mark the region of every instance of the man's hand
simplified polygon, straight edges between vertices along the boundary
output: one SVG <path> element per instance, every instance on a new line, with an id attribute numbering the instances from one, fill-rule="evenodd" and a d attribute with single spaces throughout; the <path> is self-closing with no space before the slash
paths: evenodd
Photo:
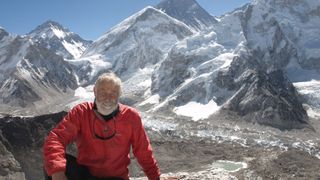
<path id="1" fill-rule="evenodd" d="M 160 180 L 179 180 L 179 178 L 177 177 L 160 177 Z"/>
<path id="2" fill-rule="evenodd" d="M 68 180 L 64 172 L 62 171 L 58 171 L 60 172 L 57 172 L 53 174 L 52 175 L 52 180 Z"/>

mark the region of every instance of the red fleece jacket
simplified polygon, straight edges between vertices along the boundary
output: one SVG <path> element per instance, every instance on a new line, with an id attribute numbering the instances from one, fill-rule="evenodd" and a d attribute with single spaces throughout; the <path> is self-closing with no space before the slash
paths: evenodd
<path id="1" fill-rule="evenodd" d="M 65 150 L 67 145 L 73 141 L 76 142 L 78 150 L 77 163 L 87 166 L 91 174 L 97 177 L 103 177 L 114 176 L 121 177 L 125 179 L 129 179 L 128 165 L 130 164 L 130 146 L 132 145 L 133 153 L 147 176 L 151 180 L 157 180 L 161 174 L 156 161 L 153 156 L 152 148 L 150 142 L 143 126 L 138 112 L 134 109 L 125 105 L 119 104 L 119 112 L 113 120 L 105 121 L 97 114 L 93 108 L 93 103 L 83 103 L 74 107 L 63 119 L 49 134 L 43 147 L 45 168 L 49 176 L 58 171 L 65 171 L 66 167 Z M 107 140 L 103 140 L 96 138 L 95 134 L 102 137 L 106 137 L 112 135 L 115 131 L 115 136 Z"/>

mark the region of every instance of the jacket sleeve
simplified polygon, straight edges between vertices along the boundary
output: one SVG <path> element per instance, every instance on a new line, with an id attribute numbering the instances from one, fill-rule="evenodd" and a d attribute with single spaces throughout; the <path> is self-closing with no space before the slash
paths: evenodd
<path id="1" fill-rule="evenodd" d="M 44 143 L 43 149 L 44 163 L 45 170 L 50 177 L 54 173 L 60 171 L 66 171 L 66 157 L 65 159 L 66 146 L 72 142 L 76 137 L 78 133 L 80 128 L 79 119 L 78 120 L 79 114 L 77 108 L 73 108 L 62 120 L 48 135 Z"/>
<path id="2" fill-rule="evenodd" d="M 136 115 L 134 119 L 135 119 L 133 123 L 133 140 L 132 145 L 133 153 L 137 159 L 138 162 L 142 168 L 149 180 L 158 180 L 160 176 L 160 170 L 155 159 L 153 155 L 152 147 L 151 146 L 150 141 L 142 124 L 141 119 L 138 113 L 136 111 Z"/>

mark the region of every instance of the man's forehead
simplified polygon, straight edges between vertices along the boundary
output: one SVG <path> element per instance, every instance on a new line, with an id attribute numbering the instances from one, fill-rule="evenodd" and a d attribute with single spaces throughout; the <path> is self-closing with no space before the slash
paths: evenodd
<path id="1" fill-rule="evenodd" d="M 112 80 L 104 79 L 106 80 L 101 80 L 97 85 L 97 86 L 102 87 L 110 87 L 108 88 L 113 87 L 118 87 L 119 85 L 113 81 Z"/>

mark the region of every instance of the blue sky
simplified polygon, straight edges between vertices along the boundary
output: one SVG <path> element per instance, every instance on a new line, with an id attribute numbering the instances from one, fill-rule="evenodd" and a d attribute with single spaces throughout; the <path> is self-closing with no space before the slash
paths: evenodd
<path id="1" fill-rule="evenodd" d="M 28 33 L 39 25 L 48 20 L 56 21 L 73 32 L 79 34 L 82 38 L 90 40 L 95 40 L 113 26 L 117 24 L 129 16 L 149 5 L 153 6 L 159 3 L 161 0 L 1 0 L 0 13 L 0 26 L 10 33 L 21 35 Z M 219 16 L 251 1 L 252 0 L 196 0 L 200 5 L 211 14 L 215 16 Z"/>

